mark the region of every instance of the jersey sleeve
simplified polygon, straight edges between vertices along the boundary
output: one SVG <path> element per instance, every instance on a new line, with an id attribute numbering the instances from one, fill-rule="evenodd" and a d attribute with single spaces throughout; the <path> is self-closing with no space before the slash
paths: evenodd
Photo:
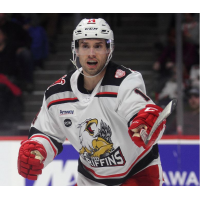
<path id="1" fill-rule="evenodd" d="M 39 112 L 34 119 L 31 125 L 29 132 L 29 139 L 35 140 L 40 143 L 44 146 L 47 152 L 47 157 L 44 163 L 44 166 L 46 166 L 54 159 L 56 155 L 62 152 L 63 147 L 62 145 L 66 138 L 62 133 L 59 128 L 54 118 L 51 114 L 47 108 L 47 105 L 46 100 L 44 95 L 43 103 L 41 108 Z"/>
<path id="2" fill-rule="evenodd" d="M 146 94 L 146 90 L 144 82 L 142 76 L 139 72 L 135 71 L 134 71 L 126 77 L 122 82 L 119 88 L 118 93 L 117 99 L 116 112 L 123 118 L 127 121 L 128 126 L 130 126 L 130 124 L 133 119 L 141 109 L 146 108 L 144 107 L 148 104 L 154 104 L 154 103 Z"/>

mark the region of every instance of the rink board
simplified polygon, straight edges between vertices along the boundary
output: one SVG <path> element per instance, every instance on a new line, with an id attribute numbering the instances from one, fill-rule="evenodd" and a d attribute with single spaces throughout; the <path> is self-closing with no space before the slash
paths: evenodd
<path id="1" fill-rule="evenodd" d="M 76 184 L 77 174 L 78 154 L 70 143 L 66 141 L 63 146 L 63 152 L 57 156 L 56 156 L 55 160 L 51 163 L 43 170 L 43 174 L 39 176 L 37 181 L 32 181 L 25 179 L 18 175 L 17 168 L 17 160 L 18 152 L 20 145 L 20 141 L 26 138 L 22 137 L 0 137 L 0 152 L 1 150 L 0 159 L 0 185 L 11 185 L 15 186 L 19 185 L 26 186 L 71 186 Z M 188 137 L 179 139 L 169 138 L 162 139 L 159 143 L 159 148 L 160 154 L 163 170 L 163 174 L 165 181 L 164 185 L 169 186 L 179 186 L 177 185 L 186 186 L 194 186 L 199 185 L 199 152 L 200 154 L 199 147 L 200 143 L 198 137 Z M 5 149 L 9 149 L 9 151 L 5 153 Z"/>
<path id="2" fill-rule="evenodd" d="M 174 139 L 176 140 L 161 140 L 159 143 L 159 149 L 161 161 L 163 169 L 163 174 L 165 182 L 164 185 L 179 186 L 184 186 L 182 185 L 188 186 L 192 186 L 199 185 L 200 165 L 199 154 L 200 156 L 199 143 L 200 145 L 199 140 L 180 140 Z"/>

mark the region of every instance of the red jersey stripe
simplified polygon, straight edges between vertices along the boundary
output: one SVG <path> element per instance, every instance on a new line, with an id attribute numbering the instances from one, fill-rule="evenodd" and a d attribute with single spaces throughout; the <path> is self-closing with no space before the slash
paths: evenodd
<path id="1" fill-rule="evenodd" d="M 49 108 L 52 104 L 61 102 L 65 102 L 69 101 L 70 102 L 75 100 L 79 100 L 78 99 L 77 97 L 73 98 L 67 98 L 55 100 L 50 102 L 47 106 Z"/>
<path id="2" fill-rule="evenodd" d="M 114 92 L 100 92 L 95 95 L 107 95 L 105 94 L 114 95 L 118 95 L 118 93 Z"/>

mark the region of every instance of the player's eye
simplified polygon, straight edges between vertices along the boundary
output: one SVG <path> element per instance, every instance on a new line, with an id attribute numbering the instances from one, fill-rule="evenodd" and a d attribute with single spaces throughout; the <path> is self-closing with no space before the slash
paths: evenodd
<path id="1" fill-rule="evenodd" d="M 82 45 L 83 50 L 84 49 L 88 49 L 90 47 L 87 45 Z"/>
<path id="2" fill-rule="evenodd" d="M 102 47 L 102 45 L 95 45 L 94 48 L 97 49 L 101 49 Z"/>

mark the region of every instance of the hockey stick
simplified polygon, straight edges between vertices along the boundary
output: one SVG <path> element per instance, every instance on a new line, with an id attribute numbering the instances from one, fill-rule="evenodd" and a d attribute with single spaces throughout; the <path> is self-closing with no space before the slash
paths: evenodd
<path id="1" fill-rule="evenodd" d="M 145 130 L 143 128 L 142 131 L 140 133 L 143 140 L 146 146 L 148 144 L 153 134 L 158 127 L 163 121 L 164 120 L 173 112 L 176 107 L 177 103 L 177 99 L 173 99 L 165 108 L 160 114 L 153 126 L 148 136 L 146 138 L 146 134 L 147 134 Z"/>

